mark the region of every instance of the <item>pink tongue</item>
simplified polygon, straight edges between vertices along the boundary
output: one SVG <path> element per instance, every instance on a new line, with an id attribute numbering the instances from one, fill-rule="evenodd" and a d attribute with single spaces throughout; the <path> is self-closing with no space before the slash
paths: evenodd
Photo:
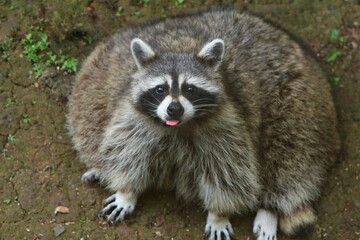
<path id="1" fill-rule="evenodd" d="M 170 120 L 166 121 L 166 124 L 170 126 L 174 126 L 178 124 L 180 122 L 177 120 Z"/>

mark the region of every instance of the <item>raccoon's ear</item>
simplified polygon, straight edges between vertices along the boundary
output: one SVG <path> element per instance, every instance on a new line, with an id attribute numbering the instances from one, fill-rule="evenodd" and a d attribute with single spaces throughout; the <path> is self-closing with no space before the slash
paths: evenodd
<path id="1" fill-rule="evenodd" d="M 225 44 L 223 40 L 221 39 L 215 39 L 210 42 L 206 44 L 205 45 L 200 51 L 197 55 L 197 56 L 201 62 L 205 63 L 206 65 L 214 70 L 216 70 L 219 66 L 223 58 L 225 48 Z"/>
<path id="2" fill-rule="evenodd" d="M 154 58 L 156 54 L 155 53 L 150 46 L 140 39 L 138 38 L 134 38 L 131 42 L 131 49 L 132 55 L 136 64 L 139 69 L 141 68 L 152 59 Z"/>

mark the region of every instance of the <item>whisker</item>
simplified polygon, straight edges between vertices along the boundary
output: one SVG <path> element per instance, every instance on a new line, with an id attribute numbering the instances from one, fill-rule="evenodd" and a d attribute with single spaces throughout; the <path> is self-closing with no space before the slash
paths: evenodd
<path id="1" fill-rule="evenodd" d="M 146 102 L 147 104 L 148 102 L 147 106 L 149 106 L 157 108 L 158 106 L 155 104 L 147 100 L 145 100 Z"/>
<path id="2" fill-rule="evenodd" d="M 192 102 L 195 103 L 201 101 L 213 101 L 213 99 L 207 98 L 198 98 L 200 99 L 196 99 L 196 100 Z"/>
<path id="3" fill-rule="evenodd" d="M 161 103 L 154 95 L 150 93 L 151 96 L 160 104 Z"/>
<path id="4" fill-rule="evenodd" d="M 198 108 L 211 107 L 216 107 L 219 105 L 217 104 L 202 104 L 198 105 L 194 105 L 194 108 Z"/>

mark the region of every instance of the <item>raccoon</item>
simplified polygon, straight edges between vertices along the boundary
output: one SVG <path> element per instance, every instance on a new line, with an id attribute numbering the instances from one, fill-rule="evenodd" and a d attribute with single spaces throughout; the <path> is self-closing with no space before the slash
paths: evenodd
<path id="1" fill-rule="evenodd" d="M 121 222 L 134 211 L 138 197 L 148 188 L 162 188 L 175 190 L 178 196 L 188 201 L 199 201 L 208 212 L 205 231 L 209 239 L 231 239 L 233 232 L 229 216 L 257 210 L 252 231 L 258 240 L 275 239 L 278 226 L 286 234 L 291 236 L 308 232 L 317 220 L 312 206 L 318 198 L 329 167 L 335 160 L 339 147 L 334 106 L 328 83 L 316 62 L 286 33 L 257 17 L 245 12 L 240 13 L 228 8 L 212 8 L 199 12 L 146 23 L 139 26 L 123 29 L 100 44 L 83 63 L 69 99 L 67 120 L 72 139 L 80 159 L 90 169 L 81 177 L 84 182 L 98 180 L 115 194 L 104 200 L 104 207 L 98 215 L 110 222 Z"/>

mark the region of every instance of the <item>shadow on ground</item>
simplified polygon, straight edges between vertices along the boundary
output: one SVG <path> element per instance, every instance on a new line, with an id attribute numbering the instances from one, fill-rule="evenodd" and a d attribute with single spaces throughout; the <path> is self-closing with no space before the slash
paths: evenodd
<path id="1" fill-rule="evenodd" d="M 80 176 L 86 169 L 77 160 L 65 128 L 65 104 L 74 75 L 71 69 L 63 68 L 60 62 L 40 65 L 41 69 L 34 68 L 35 61 L 30 62 L 21 42 L 30 32 L 35 36 L 44 33 L 48 36 L 46 49 L 50 50 L 60 58 L 72 57 L 82 61 L 98 42 L 119 28 L 150 19 L 169 16 L 216 3 L 228 3 L 240 10 L 246 7 L 250 10 L 276 22 L 295 35 L 300 37 L 314 51 L 324 67 L 333 86 L 335 100 L 339 116 L 339 129 L 343 142 L 342 156 L 330 176 L 317 209 L 320 218 L 311 239 L 360 239 L 360 55 L 359 51 L 360 37 L 360 1 L 341 0 L 317 1 L 300 0 L 276 1 L 193 1 L 189 0 L 157 1 L 76 0 L 50 1 L 41 0 L 27 1 L 0 0 L 0 151 L 0 239 L 97 239 L 202 239 L 206 215 L 200 206 L 185 205 L 171 193 L 159 192 L 146 193 L 141 199 L 134 214 L 124 223 L 112 227 L 97 219 L 97 211 L 101 208 L 102 200 L 110 194 L 98 186 L 81 184 Z M 253 214 L 243 216 L 234 216 L 232 220 L 237 239 L 253 239 L 251 229 Z M 66 206 L 70 212 L 53 214 L 57 206 Z M 40 78 L 34 75 L 41 70 Z M 278 239 L 287 239 L 280 235 Z"/>

